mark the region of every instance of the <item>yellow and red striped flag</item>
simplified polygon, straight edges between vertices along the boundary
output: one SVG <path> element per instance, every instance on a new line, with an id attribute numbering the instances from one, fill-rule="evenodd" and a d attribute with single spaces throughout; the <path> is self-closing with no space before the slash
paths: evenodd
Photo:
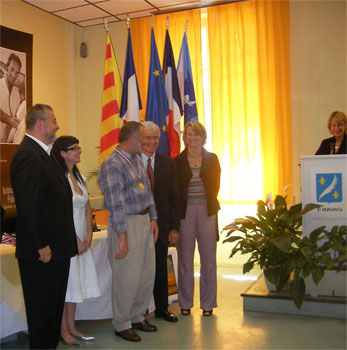
<path id="1" fill-rule="evenodd" d="M 107 36 L 105 60 L 104 71 L 104 81 L 102 103 L 102 116 L 101 127 L 100 150 L 100 154 L 99 165 L 113 152 L 118 141 L 118 136 L 120 129 L 123 124 L 123 120 L 120 117 L 120 105 L 122 94 L 122 84 L 109 33 L 107 30 Z"/>

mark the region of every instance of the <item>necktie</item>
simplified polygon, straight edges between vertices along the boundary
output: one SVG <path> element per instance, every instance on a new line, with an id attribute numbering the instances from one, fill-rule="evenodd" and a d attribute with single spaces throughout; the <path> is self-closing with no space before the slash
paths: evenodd
<path id="1" fill-rule="evenodd" d="M 151 164 L 151 160 L 149 157 L 147 163 L 147 167 L 146 171 L 150 182 L 152 192 L 154 195 L 154 172 Z"/>

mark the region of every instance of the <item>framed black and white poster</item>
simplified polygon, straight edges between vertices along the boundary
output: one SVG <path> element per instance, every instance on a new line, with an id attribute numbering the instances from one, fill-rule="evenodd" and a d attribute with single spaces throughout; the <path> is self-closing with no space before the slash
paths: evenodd
<path id="1" fill-rule="evenodd" d="M 3 144 L 19 144 L 25 133 L 25 118 L 26 112 L 32 105 L 32 53 L 33 35 L 15 30 L 0 25 L 1 32 L 0 55 L 0 142 Z"/>
<path id="2" fill-rule="evenodd" d="M 0 157 L 1 167 L 1 212 L 5 215 L 1 215 L 1 232 L 5 232 L 10 233 L 14 232 L 16 212 L 15 202 L 9 174 L 10 165 L 12 157 L 23 138 L 25 133 L 25 116 L 27 111 L 32 105 L 32 61 L 33 35 L 15 30 L 0 25 L 0 134 L 0 147 L 1 153 Z"/>

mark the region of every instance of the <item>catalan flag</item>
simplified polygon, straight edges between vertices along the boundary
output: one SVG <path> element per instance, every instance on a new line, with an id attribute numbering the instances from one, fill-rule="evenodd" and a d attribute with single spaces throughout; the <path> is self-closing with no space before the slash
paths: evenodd
<path id="1" fill-rule="evenodd" d="M 120 107 L 119 109 L 122 93 L 122 84 L 109 33 L 107 30 L 106 51 L 104 69 L 104 81 L 102 103 L 102 116 L 101 127 L 100 150 L 100 154 L 99 165 L 113 152 L 118 141 L 118 136 L 121 126 L 123 125 L 123 121 L 120 117 Z"/>

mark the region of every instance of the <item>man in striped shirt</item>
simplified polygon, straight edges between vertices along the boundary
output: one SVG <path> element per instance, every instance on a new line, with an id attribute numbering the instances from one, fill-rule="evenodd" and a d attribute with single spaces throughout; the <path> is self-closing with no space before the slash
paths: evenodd
<path id="1" fill-rule="evenodd" d="M 145 314 L 152 296 L 155 273 L 155 256 L 154 245 L 158 236 L 157 215 L 149 181 L 139 155 L 142 149 L 144 130 L 140 123 L 130 121 L 122 127 L 119 134 L 119 145 L 111 155 L 102 163 L 98 177 L 98 183 L 102 190 L 104 197 L 104 206 L 110 213 L 108 221 L 108 236 L 109 258 L 112 271 L 112 298 L 115 334 L 129 341 L 140 341 L 141 337 L 135 332 L 133 328 L 146 332 L 158 331 L 155 325 L 150 325 L 143 315 Z"/>

